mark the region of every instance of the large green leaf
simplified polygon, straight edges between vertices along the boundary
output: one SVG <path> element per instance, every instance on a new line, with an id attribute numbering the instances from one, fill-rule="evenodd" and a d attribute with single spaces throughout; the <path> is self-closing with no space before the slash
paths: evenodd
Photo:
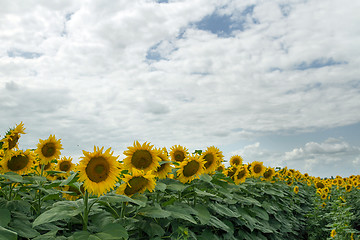
<path id="1" fill-rule="evenodd" d="M 7 226 L 11 219 L 11 215 L 9 210 L 7 209 L 0 209 L 0 226 L 5 227 Z"/>
<path id="2" fill-rule="evenodd" d="M 214 216 L 211 216 L 208 225 L 212 226 L 225 231 L 228 232 L 229 232 L 233 229 L 229 229 L 231 228 L 219 219 Z"/>
<path id="3" fill-rule="evenodd" d="M 138 215 L 147 216 L 147 217 L 156 218 L 166 218 L 170 216 L 171 214 L 171 213 L 162 209 L 158 207 L 147 206 L 147 207 L 142 208 L 138 211 Z"/>
<path id="4" fill-rule="evenodd" d="M 143 230 L 145 232 L 153 239 L 155 236 L 162 237 L 165 233 L 164 229 L 159 225 L 155 223 L 151 222 L 150 223 L 146 222 L 145 221 L 142 227 L 141 227 Z"/>
<path id="5" fill-rule="evenodd" d="M 0 240 L 17 240 L 17 233 L 7 229 L 1 226 L 0 227 Z"/>
<path id="6" fill-rule="evenodd" d="M 194 213 L 194 211 L 191 211 L 190 207 L 186 208 L 181 207 L 179 206 L 171 205 L 166 207 L 166 211 L 170 212 L 172 217 L 174 218 L 178 218 L 189 221 L 190 222 L 194 224 L 198 224 L 197 223 L 193 217 L 192 218 L 191 213 Z"/>
<path id="7" fill-rule="evenodd" d="M 108 196 L 103 196 L 98 199 L 101 200 L 105 201 L 109 203 L 117 203 L 130 202 L 140 206 L 145 207 L 146 206 L 146 202 L 139 200 L 130 198 L 130 197 L 123 195 L 112 195 Z"/>
<path id="8" fill-rule="evenodd" d="M 5 178 L 13 182 L 15 182 L 19 183 L 23 182 L 23 180 L 22 176 L 17 174 L 17 173 L 12 172 L 8 172 L 4 174 L 1 174 L 0 177 L 1 177 Z"/>
<path id="9" fill-rule="evenodd" d="M 239 214 L 236 212 L 228 208 L 227 206 L 216 203 L 212 203 L 208 206 L 218 214 L 223 216 L 232 217 L 239 217 Z"/>
<path id="10" fill-rule="evenodd" d="M 166 190 L 167 186 L 166 184 L 161 182 L 157 182 L 155 187 L 155 191 L 165 192 L 164 191 Z"/>
<path id="11" fill-rule="evenodd" d="M 197 214 L 196 215 L 200 221 L 203 225 L 208 223 L 210 220 L 211 215 L 207 208 L 205 206 L 201 205 L 197 205 L 193 208 L 195 209 Z"/>
<path id="12" fill-rule="evenodd" d="M 78 173 L 76 172 L 74 173 L 67 178 L 66 180 L 62 181 L 62 183 L 58 186 L 63 186 L 68 185 L 76 181 L 77 181 L 77 175 Z"/>
<path id="13" fill-rule="evenodd" d="M 56 238 L 57 230 L 53 230 L 48 232 L 45 234 L 41 234 L 43 235 L 38 236 L 32 240 L 52 240 Z"/>
<path id="14" fill-rule="evenodd" d="M 94 234 L 98 237 L 103 240 L 109 240 L 124 239 L 128 239 L 128 234 L 126 230 L 121 224 L 117 223 L 112 223 L 108 224 L 104 227 L 102 232 Z"/>
<path id="15" fill-rule="evenodd" d="M 38 216 L 33 223 L 33 227 L 37 226 L 41 224 L 55 221 L 60 220 L 68 219 L 81 213 L 83 209 L 79 208 L 75 208 L 70 206 L 66 206 L 60 205 L 61 206 L 56 206 Z"/>
<path id="16" fill-rule="evenodd" d="M 176 182 L 172 182 L 174 183 L 171 183 L 167 185 L 167 189 L 178 192 L 180 191 L 180 192 L 184 190 L 187 186 L 183 184 Z"/>
<path id="17" fill-rule="evenodd" d="M 19 236 L 27 238 L 32 238 L 36 237 L 40 235 L 40 233 L 31 227 L 31 224 L 29 220 L 21 219 L 14 219 L 10 224 L 11 227 Z"/>
<path id="18" fill-rule="evenodd" d="M 267 212 L 263 209 L 259 207 L 255 206 L 253 208 L 249 208 L 250 211 L 256 214 L 256 216 L 262 219 L 267 221 L 268 219 L 269 221 L 269 216 Z"/>

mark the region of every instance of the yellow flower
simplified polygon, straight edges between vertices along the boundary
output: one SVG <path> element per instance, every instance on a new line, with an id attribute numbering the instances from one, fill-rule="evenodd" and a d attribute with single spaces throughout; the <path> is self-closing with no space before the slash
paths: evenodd
<path id="1" fill-rule="evenodd" d="M 315 186 L 317 189 L 321 188 L 319 189 L 325 188 L 325 184 L 323 182 L 319 181 L 318 180 L 315 184 Z"/>
<path id="2" fill-rule="evenodd" d="M 228 167 L 224 172 L 224 176 L 225 175 L 232 178 L 234 181 L 234 176 L 236 172 L 238 169 L 238 167 L 236 166 L 232 166 Z"/>
<path id="3" fill-rule="evenodd" d="M 170 162 L 168 162 L 169 160 L 167 153 L 167 152 L 164 151 L 164 149 L 160 150 L 156 150 L 158 151 L 158 157 L 159 157 L 161 162 L 157 169 L 153 171 L 153 174 L 160 179 L 163 179 L 167 177 L 168 173 L 170 173 L 172 170 L 172 166 Z"/>
<path id="4" fill-rule="evenodd" d="M 21 175 L 27 173 L 33 166 L 33 164 L 35 157 L 34 153 L 28 149 L 24 152 L 23 150 L 11 151 L 10 154 L 9 158 L 6 159 L 2 161 L 3 172 L 14 172 Z"/>
<path id="5" fill-rule="evenodd" d="M 142 170 L 146 172 L 156 170 L 159 165 L 159 161 L 162 161 L 161 160 L 158 155 L 158 151 L 154 149 L 153 150 L 153 146 L 146 142 L 141 145 L 138 141 L 134 141 L 134 146 L 128 147 L 128 150 L 124 151 L 124 155 L 127 157 L 123 160 L 124 164 L 124 168 L 130 170 L 132 173 L 133 169 L 139 170 Z"/>
<path id="6" fill-rule="evenodd" d="M 220 172 L 224 172 L 225 171 L 225 167 L 224 164 L 220 164 L 217 168 L 216 171 Z"/>
<path id="7" fill-rule="evenodd" d="M 335 229 L 334 228 L 331 232 L 330 236 L 333 238 L 335 237 L 336 233 Z"/>
<path id="8" fill-rule="evenodd" d="M 241 165 L 243 161 L 242 157 L 238 155 L 235 155 L 231 157 L 230 160 L 230 165 L 232 166 L 236 166 Z"/>
<path id="9" fill-rule="evenodd" d="M 295 194 L 298 194 L 299 190 L 299 187 L 297 186 L 295 186 L 293 190 Z"/>
<path id="10" fill-rule="evenodd" d="M 252 174 L 254 177 L 258 177 L 262 176 L 266 169 L 263 165 L 263 163 L 261 162 L 255 161 L 251 163 L 251 170 Z"/>
<path id="11" fill-rule="evenodd" d="M 150 172 L 145 173 L 144 171 L 133 170 L 132 175 L 127 174 L 126 173 L 122 179 L 125 183 L 121 184 L 116 191 L 117 194 L 121 195 L 125 195 L 130 197 L 135 194 L 138 193 L 143 193 L 146 189 L 150 191 L 151 193 L 155 188 L 156 184 L 155 179 L 155 175 L 154 175 Z"/>
<path id="12" fill-rule="evenodd" d="M 215 171 L 218 166 L 220 162 L 217 153 L 214 148 L 207 148 L 206 151 L 202 152 L 202 154 L 201 155 L 205 162 L 204 166 L 205 168 L 205 169 L 204 173 L 208 173 L 209 174 Z"/>
<path id="13" fill-rule="evenodd" d="M 352 190 L 352 185 L 351 184 L 347 184 L 345 187 L 346 191 L 349 192 Z"/>
<path id="14" fill-rule="evenodd" d="M 188 154 L 188 149 L 187 149 L 184 147 L 179 145 L 175 145 L 170 148 L 170 155 L 171 159 L 173 162 L 177 162 L 179 163 L 183 161 L 184 161 Z"/>
<path id="15" fill-rule="evenodd" d="M 25 131 L 24 124 L 21 122 L 20 124 L 16 125 L 17 126 L 13 129 L 9 130 L 8 134 L 6 134 L 5 138 L 0 141 L 1 142 L 3 143 L 2 149 L 10 150 L 14 148 L 18 149 L 18 141 L 20 137 L 20 134 L 25 134 L 24 129 Z"/>
<path id="16" fill-rule="evenodd" d="M 117 162 L 117 157 L 113 156 L 113 152 L 110 152 L 112 148 L 109 148 L 103 153 L 104 146 L 100 149 L 94 146 L 94 152 L 83 151 L 84 156 L 82 157 L 80 162 L 76 169 L 79 173 L 79 181 L 84 183 L 83 185 L 85 190 L 94 195 L 100 196 L 106 193 L 110 190 L 114 188 L 119 176 L 121 171 L 120 169 L 119 162 Z"/>
<path id="17" fill-rule="evenodd" d="M 37 148 L 35 151 L 36 155 L 37 153 L 38 155 L 41 160 L 41 164 L 48 164 L 51 160 L 59 158 L 60 154 L 60 150 L 62 149 L 61 139 L 56 140 L 55 135 L 50 135 L 48 139 L 45 140 L 39 139 L 39 143 L 37 144 Z"/>
<path id="18" fill-rule="evenodd" d="M 62 190 L 62 197 L 67 200 L 72 201 L 77 200 L 82 195 L 78 188 L 71 186 L 67 186 L 69 185 L 65 186 L 64 186 Z M 84 191 L 81 184 L 80 190 Z"/>
<path id="19" fill-rule="evenodd" d="M 240 166 L 242 167 L 238 167 L 238 168 L 234 175 L 233 176 L 235 184 L 239 184 L 245 182 L 246 179 L 249 173 L 248 168 L 247 170 L 247 166 Z"/>
<path id="20" fill-rule="evenodd" d="M 62 171 L 68 173 L 70 173 L 70 171 L 74 170 L 75 165 L 72 162 L 72 158 L 70 157 L 62 157 L 61 160 L 59 160 L 55 168 L 55 171 Z M 64 175 L 63 173 L 62 175 Z"/>
<path id="21" fill-rule="evenodd" d="M 220 149 L 214 146 L 211 146 L 206 149 L 209 150 L 210 150 L 215 152 L 217 156 L 218 162 L 219 160 L 218 164 L 221 164 L 222 163 L 224 159 L 224 155 L 223 155 L 222 151 L 218 150 Z"/>
<path id="22" fill-rule="evenodd" d="M 205 171 L 204 166 L 205 162 L 202 157 L 196 154 L 191 154 L 193 155 L 188 155 L 186 159 L 180 163 L 179 168 L 177 172 L 177 176 L 180 182 L 185 183 L 190 182 L 196 178 L 197 178 Z"/>
<path id="23" fill-rule="evenodd" d="M 271 181 L 275 174 L 275 170 L 273 168 L 269 167 L 268 167 L 263 174 L 263 178 L 267 181 Z"/>

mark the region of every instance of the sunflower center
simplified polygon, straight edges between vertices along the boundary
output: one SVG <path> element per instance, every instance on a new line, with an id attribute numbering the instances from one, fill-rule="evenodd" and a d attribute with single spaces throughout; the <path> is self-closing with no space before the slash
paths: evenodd
<path id="1" fill-rule="evenodd" d="M 8 169 L 10 169 L 12 171 L 17 171 L 21 170 L 26 167 L 29 161 L 28 157 L 27 156 L 19 155 L 11 158 L 7 163 Z"/>
<path id="2" fill-rule="evenodd" d="M 185 156 L 183 152 L 181 151 L 175 151 L 174 153 L 175 161 L 180 162 L 182 162 L 184 160 Z"/>
<path id="3" fill-rule="evenodd" d="M 124 193 L 128 196 L 132 195 L 140 191 L 147 185 L 148 181 L 147 179 L 141 176 L 137 177 L 135 177 L 129 180 L 129 181 L 124 191 Z"/>
<path id="4" fill-rule="evenodd" d="M 272 172 L 273 171 L 269 170 L 267 171 L 263 174 L 264 178 L 268 179 L 269 178 L 272 176 Z"/>
<path id="5" fill-rule="evenodd" d="M 205 163 L 204 165 L 206 169 L 208 168 L 213 164 L 214 160 L 214 156 L 211 154 L 206 154 L 204 158 L 206 162 Z"/>
<path id="6" fill-rule="evenodd" d="M 104 157 L 95 157 L 91 158 L 85 170 L 86 170 L 87 177 L 92 181 L 98 183 L 106 180 L 108 176 L 110 171 L 110 167 L 108 162 L 107 161 Z"/>
<path id="7" fill-rule="evenodd" d="M 262 166 L 258 164 L 259 165 L 255 165 L 254 168 L 253 167 L 255 173 L 260 173 L 262 170 Z"/>
<path id="8" fill-rule="evenodd" d="M 48 158 L 53 156 L 55 154 L 56 150 L 55 144 L 50 142 L 48 143 L 47 143 L 42 147 L 41 151 L 44 156 L 44 157 Z"/>
<path id="9" fill-rule="evenodd" d="M 246 175 L 246 171 L 244 170 L 242 170 L 240 171 L 239 172 L 237 175 L 237 178 L 240 179 L 244 178 Z"/>
<path id="10" fill-rule="evenodd" d="M 193 160 L 188 163 L 188 164 L 184 166 L 183 171 L 183 175 L 186 177 L 190 177 L 197 173 L 197 170 L 198 172 L 200 166 L 199 162 L 195 161 L 197 160 Z"/>
<path id="11" fill-rule="evenodd" d="M 145 169 L 149 167 L 152 164 L 153 160 L 152 156 L 150 152 L 146 150 L 137 150 L 133 155 L 131 159 L 131 162 L 134 167 L 138 169 Z"/>
<path id="12" fill-rule="evenodd" d="M 316 187 L 319 188 L 324 188 L 325 187 L 323 183 L 319 182 L 317 184 L 316 182 Z"/>
<path id="13" fill-rule="evenodd" d="M 50 162 L 44 166 L 44 170 L 48 170 L 51 166 L 51 163 Z"/>
<path id="14" fill-rule="evenodd" d="M 61 162 L 59 167 L 61 171 L 63 171 L 67 172 L 70 168 L 71 166 L 69 162 L 67 161 L 63 161 L 65 162 Z"/>
<path id="15" fill-rule="evenodd" d="M 233 160 L 233 164 L 235 165 L 239 165 L 240 163 L 240 159 L 236 158 L 234 159 Z"/>
<path id="16" fill-rule="evenodd" d="M 161 165 L 157 168 L 156 172 L 160 172 L 164 170 L 165 169 L 166 163 L 165 163 Z"/>
<path id="17" fill-rule="evenodd" d="M 19 137 L 18 133 L 17 132 L 14 136 L 10 137 L 8 144 L 9 145 L 9 149 L 11 149 L 15 147 L 18 141 Z"/>

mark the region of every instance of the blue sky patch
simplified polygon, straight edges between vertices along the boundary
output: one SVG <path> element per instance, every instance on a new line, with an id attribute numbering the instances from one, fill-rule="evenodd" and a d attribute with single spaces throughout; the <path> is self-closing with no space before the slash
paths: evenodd
<path id="1" fill-rule="evenodd" d="M 8 50 L 7 53 L 8 57 L 14 58 L 19 57 L 27 59 L 32 59 L 41 57 L 43 55 L 42 53 L 32 52 L 28 52 L 15 49 L 11 49 L 13 50 Z"/>
<path id="2" fill-rule="evenodd" d="M 336 65 L 347 64 L 347 62 L 341 61 L 336 61 L 332 59 L 334 58 L 320 58 L 315 60 L 310 63 L 305 62 L 301 62 L 300 64 L 295 66 L 295 69 L 298 70 L 303 70 L 320 68 L 328 66 L 332 66 Z"/>

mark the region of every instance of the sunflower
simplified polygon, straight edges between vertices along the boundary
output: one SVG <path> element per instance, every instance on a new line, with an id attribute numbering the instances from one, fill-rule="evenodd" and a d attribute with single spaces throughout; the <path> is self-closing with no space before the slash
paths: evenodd
<path id="1" fill-rule="evenodd" d="M 24 152 L 23 150 L 11 151 L 8 159 L 2 161 L 3 172 L 14 172 L 21 175 L 26 173 L 32 168 L 35 157 L 34 153 L 28 149 Z"/>
<path id="2" fill-rule="evenodd" d="M 117 162 L 118 156 L 113 156 L 113 152 L 110 152 L 112 148 L 109 148 L 103 153 L 104 146 L 100 149 L 94 146 L 94 152 L 83 151 L 84 156 L 81 159 L 79 165 L 75 168 L 79 173 L 79 181 L 84 183 L 84 189 L 91 193 L 91 194 L 99 196 L 105 193 L 114 188 L 119 176 L 121 171 L 119 167 L 119 162 Z"/>
<path id="3" fill-rule="evenodd" d="M 247 170 L 247 166 L 243 166 L 239 167 L 233 177 L 234 179 L 235 184 L 239 184 L 245 182 L 246 179 L 249 173 L 248 168 Z"/>
<path id="4" fill-rule="evenodd" d="M 37 148 L 35 151 L 38 155 L 41 160 L 41 164 L 46 164 L 52 160 L 55 159 L 59 158 L 60 154 L 60 150 L 62 149 L 61 139 L 56 139 L 54 135 L 50 135 L 48 139 L 45 140 L 39 139 L 39 143 L 37 144 Z"/>
<path id="5" fill-rule="evenodd" d="M 321 188 L 321 189 L 325 187 L 324 183 L 320 181 L 318 181 L 315 183 L 315 187 L 317 188 Z"/>
<path id="6" fill-rule="evenodd" d="M 204 159 L 200 156 L 196 154 L 191 154 L 193 155 L 188 155 L 185 160 L 181 162 L 179 166 L 179 170 L 177 170 L 177 176 L 180 182 L 185 183 L 190 182 L 196 178 L 197 178 L 203 173 L 205 169 L 204 165 L 205 163 Z"/>
<path id="7" fill-rule="evenodd" d="M 153 171 L 153 174 L 160 179 L 163 179 L 167 177 L 168 173 L 170 173 L 172 169 L 171 162 L 170 164 L 166 149 L 163 148 L 162 150 L 156 150 L 158 151 L 158 155 L 157 155 L 162 163 L 158 166 L 156 170 Z"/>
<path id="8" fill-rule="evenodd" d="M 206 163 L 204 165 L 205 169 L 204 173 L 210 174 L 210 173 L 214 172 L 219 165 L 220 163 L 217 153 L 214 148 L 210 148 L 210 147 L 205 150 L 207 151 L 202 152 L 202 154 L 201 155 L 205 162 Z"/>
<path id="9" fill-rule="evenodd" d="M 153 146 L 146 142 L 141 145 L 138 141 L 134 141 L 134 146 L 128 147 L 128 150 L 124 151 L 124 155 L 128 156 L 123 160 L 124 166 L 124 168 L 133 171 L 133 169 L 146 171 L 144 172 L 156 170 L 159 165 L 159 161 L 162 161 L 161 160 L 158 156 L 158 151 L 154 149 L 153 150 Z"/>
<path id="10" fill-rule="evenodd" d="M 264 171 L 263 176 L 263 178 L 267 181 L 271 181 L 273 178 L 275 174 L 275 170 L 273 168 L 269 167 Z"/>
<path id="11" fill-rule="evenodd" d="M 70 171 L 74 170 L 75 165 L 72 162 L 72 158 L 70 157 L 62 157 L 61 160 L 59 160 L 55 168 L 55 171 L 62 171 L 68 173 L 70 173 Z M 63 173 L 62 175 L 64 175 Z"/>
<path id="12" fill-rule="evenodd" d="M 215 152 L 217 156 L 217 158 L 219 162 L 220 165 L 224 160 L 224 156 L 222 152 L 223 151 L 220 151 L 217 147 L 213 146 L 211 146 L 206 149 L 209 150 L 210 150 Z"/>
<path id="13" fill-rule="evenodd" d="M 346 191 L 349 192 L 352 190 L 352 185 L 351 184 L 347 184 L 345 187 Z"/>
<path id="14" fill-rule="evenodd" d="M 251 170 L 252 174 L 254 177 L 258 177 L 262 176 L 266 169 L 263 165 L 263 162 L 261 162 L 255 161 L 251 163 Z"/>
<path id="15" fill-rule="evenodd" d="M 222 164 L 218 165 L 218 167 L 216 169 L 216 171 L 220 172 L 224 172 L 226 168 L 225 168 L 224 164 Z"/>
<path id="16" fill-rule="evenodd" d="M 293 190 L 295 194 L 298 194 L 299 190 L 299 187 L 297 186 L 295 186 Z"/>
<path id="17" fill-rule="evenodd" d="M 238 167 L 236 166 L 232 166 L 228 167 L 224 172 L 224 176 L 225 175 L 229 177 L 233 178 L 235 174 L 238 169 Z"/>
<path id="18" fill-rule="evenodd" d="M 233 166 L 237 166 L 241 165 L 243 161 L 242 157 L 238 155 L 235 155 L 231 157 L 230 160 L 230 165 Z"/>
<path id="19" fill-rule="evenodd" d="M 16 126 L 14 129 L 10 129 L 8 133 L 6 134 L 5 138 L 0 141 L 0 142 L 4 143 L 3 144 L 2 148 L 9 150 L 13 149 L 14 148 L 18 149 L 18 141 L 20 137 L 20 134 L 25 134 L 24 129 L 25 131 L 24 125 L 21 121 L 21 123 L 17 125 Z"/>
<path id="20" fill-rule="evenodd" d="M 175 162 L 183 162 L 188 155 L 188 149 L 187 149 L 184 147 L 179 145 L 175 145 L 170 148 L 171 151 L 170 152 L 171 160 Z"/>
<path id="21" fill-rule="evenodd" d="M 330 234 L 330 237 L 333 238 L 334 238 L 336 234 L 336 230 L 334 229 L 333 228 Z"/>
<path id="22" fill-rule="evenodd" d="M 321 195 L 321 199 L 323 199 L 323 200 L 327 198 L 328 194 L 326 193 L 322 193 Z"/>
<path id="23" fill-rule="evenodd" d="M 143 193 L 146 189 L 150 191 L 151 193 L 155 188 L 156 184 L 155 179 L 155 174 L 154 176 L 151 172 L 147 172 L 135 170 L 132 173 L 132 175 L 127 174 L 126 173 L 122 179 L 124 183 L 120 185 L 116 191 L 117 194 L 121 195 L 125 195 L 130 197 L 135 194 L 138 193 Z"/>

